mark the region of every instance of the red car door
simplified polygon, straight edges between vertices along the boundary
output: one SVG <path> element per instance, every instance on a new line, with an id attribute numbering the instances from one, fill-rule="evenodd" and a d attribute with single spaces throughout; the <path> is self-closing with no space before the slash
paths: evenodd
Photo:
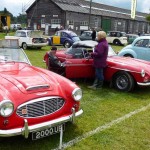
<path id="1" fill-rule="evenodd" d="M 93 59 L 90 59 L 86 58 L 84 52 L 82 48 L 77 48 L 79 49 L 74 49 L 75 53 L 74 51 L 73 56 L 74 54 L 73 58 L 66 58 L 66 77 L 69 78 L 93 78 L 94 76 L 95 71 L 94 70 L 93 63 Z"/>

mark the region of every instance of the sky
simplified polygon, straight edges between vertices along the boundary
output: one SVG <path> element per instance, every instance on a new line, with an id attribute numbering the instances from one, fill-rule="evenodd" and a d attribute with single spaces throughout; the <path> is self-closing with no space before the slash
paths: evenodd
<path id="1" fill-rule="evenodd" d="M 35 0 L 0 0 L 0 10 L 4 10 L 5 6 L 7 9 L 7 10 L 11 12 L 14 16 L 18 16 L 20 12 L 21 14 L 22 12 L 22 8 L 28 8 L 26 7 L 31 5 L 30 4 Z M 102 3 L 109 5 L 110 5 L 123 8 L 130 9 L 131 7 L 131 0 L 92 0 L 94 1 Z M 149 2 L 150 0 L 137 0 L 137 11 L 139 11 L 149 13 L 150 11 L 150 2 Z"/>

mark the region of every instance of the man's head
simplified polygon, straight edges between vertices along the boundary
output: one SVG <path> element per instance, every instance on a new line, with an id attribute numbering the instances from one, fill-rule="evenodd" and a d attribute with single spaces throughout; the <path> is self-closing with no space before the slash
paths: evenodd
<path id="1" fill-rule="evenodd" d="M 57 47 L 53 46 L 52 48 L 51 46 L 51 52 L 54 56 L 55 55 L 57 51 Z"/>
<path id="2" fill-rule="evenodd" d="M 98 41 L 102 39 L 106 39 L 106 32 L 102 31 L 99 31 L 97 35 L 97 37 Z"/>

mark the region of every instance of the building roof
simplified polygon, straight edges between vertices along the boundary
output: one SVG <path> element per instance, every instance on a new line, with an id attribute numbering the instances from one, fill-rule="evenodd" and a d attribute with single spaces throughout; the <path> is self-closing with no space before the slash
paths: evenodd
<path id="1" fill-rule="evenodd" d="M 9 16 L 11 14 L 8 12 L 0 11 L 1 16 L 2 15 L 6 15 Z"/>
<path id="2" fill-rule="evenodd" d="M 96 15 L 104 16 L 109 17 L 113 17 L 125 19 L 131 19 L 131 10 L 120 8 L 103 4 L 101 3 L 92 2 L 92 9 L 91 14 Z M 90 1 L 82 0 L 51 0 L 54 3 L 64 11 L 68 11 L 82 13 L 89 14 L 90 10 Z M 146 21 L 145 17 L 148 14 L 140 12 L 136 12 L 136 16 L 135 20 L 142 21 Z M 27 11 L 32 7 L 32 4 L 31 7 L 29 7 Z M 33 5 L 36 3 L 34 1 Z"/>

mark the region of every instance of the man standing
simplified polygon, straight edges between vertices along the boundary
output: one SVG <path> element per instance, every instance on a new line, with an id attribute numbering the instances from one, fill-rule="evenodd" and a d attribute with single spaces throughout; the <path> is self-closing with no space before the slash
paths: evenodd
<path id="1" fill-rule="evenodd" d="M 92 36 L 92 40 L 95 41 L 96 37 L 96 30 L 93 28 L 91 36 Z"/>
<path id="2" fill-rule="evenodd" d="M 104 69 L 107 65 L 107 61 L 108 51 L 109 47 L 106 39 L 106 33 L 104 31 L 100 31 L 100 33 L 99 31 L 97 36 L 98 40 L 98 44 L 94 50 L 94 52 L 90 55 L 94 58 L 93 59 L 95 70 L 95 80 L 92 86 L 87 87 L 91 89 L 96 89 L 94 90 L 101 88 L 103 85 L 104 78 L 103 71 Z"/>

